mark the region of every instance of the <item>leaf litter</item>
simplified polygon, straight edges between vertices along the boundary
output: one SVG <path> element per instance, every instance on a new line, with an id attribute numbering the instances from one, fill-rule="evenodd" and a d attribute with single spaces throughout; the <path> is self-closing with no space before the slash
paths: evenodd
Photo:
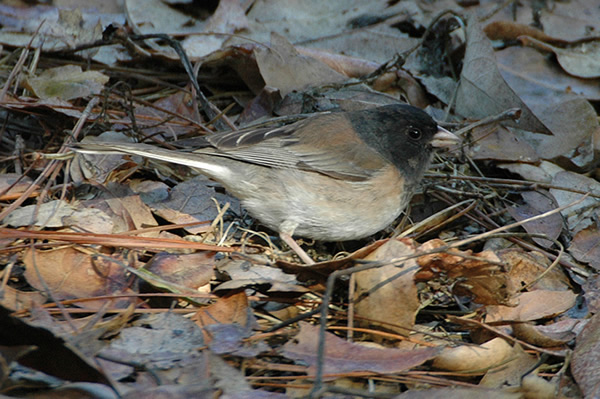
<path id="1" fill-rule="evenodd" d="M 595 397 L 598 384 L 597 356 L 598 236 L 598 79 L 595 63 L 600 18 L 594 0 L 543 3 L 434 1 L 320 1 L 290 2 L 225 0 L 209 5 L 194 1 L 81 1 L 75 6 L 15 1 L 2 5 L 0 113 L 3 117 L 1 190 L 0 389 L 4 395 L 58 394 L 69 397 L 82 390 L 92 397 L 135 397 L 167 394 L 172 397 L 277 397 L 322 396 L 508 398 Z M 462 133 L 465 145 L 436 157 L 419 193 L 412 199 L 410 215 L 371 239 L 348 243 L 301 242 L 318 264 L 301 266 L 272 234 L 257 224 L 223 188 L 185 168 L 118 155 L 65 157 L 69 140 L 148 141 L 175 146 L 225 127 L 290 123 L 316 111 L 361 109 L 401 100 L 426 109 L 446 127 Z M 184 68 L 177 42 L 197 69 Z M 189 84 L 191 74 L 201 86 Z"/>

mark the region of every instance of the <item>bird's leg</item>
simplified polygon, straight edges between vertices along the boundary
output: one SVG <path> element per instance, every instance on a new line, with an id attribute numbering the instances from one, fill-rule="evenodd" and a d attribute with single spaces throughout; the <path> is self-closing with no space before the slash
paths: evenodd
<path id="1" fill-rule="evenodd" d="M 316 263 L 312 259 L 298 244 L 292 237 L 290 234 L 284 233 L 280 233 L 280 238 L 296 253 L 305 264 L 310 265 Z"/>

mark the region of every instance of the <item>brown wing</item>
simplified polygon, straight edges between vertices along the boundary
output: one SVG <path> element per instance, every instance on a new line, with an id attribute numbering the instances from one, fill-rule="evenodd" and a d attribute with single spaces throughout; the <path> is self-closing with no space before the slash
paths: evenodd
<path id="1" fill-rule="evenodd" d="M 352 125 L 341 114 L 334 113 L 318 115 L 290 125 L 273 129 L 257 129 L 213 134 L 206 137 L 207 141 L 215 148 L 202 148 L 193 152 L 219 156 L 269 167 L 282 168 L 297 168 L 324 174 L 340 179 L 361 181 L 370 177 L 386 165 L 385 160 L 353 134 L 347 134 Z"/>

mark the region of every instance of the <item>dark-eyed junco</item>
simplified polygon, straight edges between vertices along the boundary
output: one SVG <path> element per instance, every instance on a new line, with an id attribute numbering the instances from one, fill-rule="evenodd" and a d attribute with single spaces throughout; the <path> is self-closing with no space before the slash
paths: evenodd
<path id="1" fill-rule="evenodd" d="M 302 249 L 292 240 L 291 235 L 326 241 L 342 241 L 362 238 L 378 232 L 393 222 L 406 206 L 429 165 L 434 147 L 447 147 L 458 142 L 458 137 L 442 128 L 424 111 L 406 104 L 393 104 L 361 111 L 322 113 L 283 127 L 244 130 L 207 135 L 203 147 L 185 150 L 169 150 L 146 144 L 106 143 L 74 145 L 75 151 L 89 153 L 121 153 L 132 154 L 189 166 L 222 183 L 229 192 L 240 199 L 245 208 L 267 227 L 279 232 L 283 240 L 297 252 Z M 312 262 L 302 250 L 304 262 Z"/>

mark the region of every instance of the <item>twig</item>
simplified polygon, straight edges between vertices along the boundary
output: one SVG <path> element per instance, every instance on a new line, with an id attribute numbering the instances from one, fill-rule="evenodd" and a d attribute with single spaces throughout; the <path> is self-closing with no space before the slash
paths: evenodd
<path id="1" fill-rule="evenodd" d="M 471 243 L 472 242 L 481 240 L 497 233 L 511 229 L 522 225 L 532 221 L 542 219 L 554 214 L 561 212 L 563 210 L 578 204 L 584 201 L 588 196 L 587 194 L 581 198 L 568 204 L 543 213 L 505 226 L 501 226 L 497 228 L 487 232 L 462 240 L 454 242 L 449 244 L 449 248 L 454 248 Z"/>

